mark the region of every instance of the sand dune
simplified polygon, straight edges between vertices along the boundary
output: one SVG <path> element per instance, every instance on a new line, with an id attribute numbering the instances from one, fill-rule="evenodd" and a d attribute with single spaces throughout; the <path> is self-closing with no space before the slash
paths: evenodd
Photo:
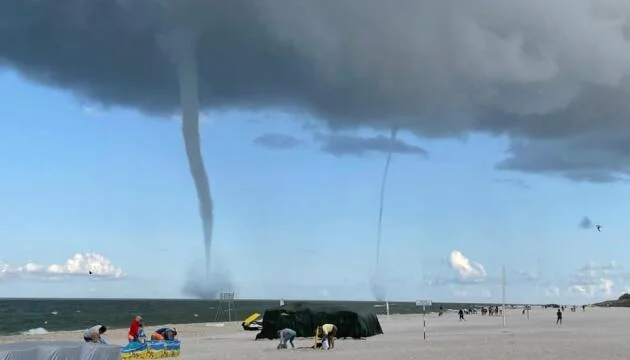
<path id="1" fill-rule="evenodd" d="M 422 340 L 422 315 L 392 315 L 389 319 L 381 317 L 381 323 L 385 334 L 364 340 L 337 340 L 335 350 L 327 351 L 307 349 L 285 350 L 276 350 L 277 341 L 264 340 L 254 341 L 255 332 L 244 332 L 237 323 L 227 323 L 222 326 L 214 324 L 181 324 L 177 326 L 182 342 L 182 360 L 223 359 L 237 360 L 242 359 L 313 359 L 323 356 L 334 359 L 372 359 L 384 360 L 427 359 L 454 360 L 465 359 L 498 360 L 531 360 L 560 359 L 564 360 L 627 359 L 630 349 L 627 333 L 630 328 L 630 309 L 612 308 L 590 308 L 585 312 L 565 312 L 564 324 L 555 326 L 555 310 L 536 309 L 531 311 L 529 320 L 518 310 L 509 311 L 507 318 L 507 328 L 502 328 L 502 318 L 476 315 L 469 316 L 466 322 L 458 322 L 456 314 L 448 314 L 442 317 L 427 315 L 428 333 L 427 341 Z M 81 340 L 81 331 L 68 332 L 57 332 L 41 335 L 0 337 L 0 342 L 8 342 L 28 340 Z M 124 344 L 126 330 L 112 330 L 107 335 L 108 342 Z M 312 339 L 298 339 L 295 346 L 307 348 L 312 344 Z"/>

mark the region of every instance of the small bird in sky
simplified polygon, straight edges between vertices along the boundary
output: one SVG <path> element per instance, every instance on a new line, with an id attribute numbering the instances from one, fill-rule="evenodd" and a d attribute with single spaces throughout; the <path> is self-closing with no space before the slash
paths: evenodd
<path id="1" fill-rule="evenodd" d="M 601 232 L 601 230 L 602 226 L 600 225 L 595 225 L 597 231 L 600 232 Z"/>

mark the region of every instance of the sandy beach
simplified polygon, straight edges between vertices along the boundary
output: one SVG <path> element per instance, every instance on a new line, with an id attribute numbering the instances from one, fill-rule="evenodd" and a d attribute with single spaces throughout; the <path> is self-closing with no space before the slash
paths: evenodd
<path id="1" fill-rule="evenodd" d="M 510 310 L 507 314 L 507 326 L 503 329 L 502 318 L 477 315 L 469 315 L 464 323 L 457 320 L 457 313 L 448 313 L 441 317 L 434 314 L 427 315 L 427 341 L 423 340 L 422 315 L 394 315 L 379 318 L 385 334 L 362 340 L 337 340 L 335 350 L 328 351 L 307 349 L 312 343 L 312 339 L 296 339 L 297 350 L 276 350 L 277 341 L 265 340 L 253 341 L 256 332 L 244 332 L 238 323 L 212 324 L 176 324 L 182 341 L 182 360 L 220 359 L 306 359 L 322 357 L 344 359 L 404 360 L 425 358 L 454 360 L 463 359 L 503 360 L 580 359 L 627 359 L 630 348 L 627 334 L 630 322 L 630 309 L 616 308 L 587 308 L 585 313 L 580 310 L 574 313 L 566 309 L 563 325 L 555 326 L 555 309 L 533 309 L 528 320 L 519 310 Z M 0 343 L 30 340 L 81 340 L 81 331 L 54 332 L 43 335 L 27 335 L 0 337 Z M 108 331 L 107 340 L 111 343 L 124 344 L 126 336 L 126 329 Z M 155 328 L 147 324 L 149 330 Z"/>

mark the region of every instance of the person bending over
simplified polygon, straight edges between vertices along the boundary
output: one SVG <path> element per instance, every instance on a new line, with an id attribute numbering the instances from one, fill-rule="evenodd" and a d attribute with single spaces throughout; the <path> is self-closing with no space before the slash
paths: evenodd
<path id="1" fill-rule="evenodd" d="M 98 343 L 105 344 L 104 340 L 101 336 L 105 333 L 107 329 L 105 326 L 101 325 L 97 325 L 92 327 L 85 330 L 83 334 L 83 339 L 84 337 L 85 342 L 92 343 Z"/>
<path id="2" fill-rule="evenodd" d="M 174 328 L 170 328 L 167 327 L 158 329 L 152 334 L 151 339 L 154 340 L 164 340 L 171 341 L 175 340 L 175 339 L 177 335 L 177 330 Z"/>
<path id="3" fill-rule="evenodd" d="M 286 328 L 279 331 L 278 332 L 278 333 L 280 337 L 280 342 L 277 347 L 277 349 L 286 349 L 287 347 L 287 342 L 290 343 L 293 349 L 295 348 L 294 341 L 295 338 L 297 334 L 296 331 L 293 330 L 289 328 Z"/>
<path id="4" fill-rule="evenodd" d="M 336 336 L 337 332 L 338 329 L 336 325 L 332 324 L 325 324 L 321 326 L 321 328 L 322 340 L 324 337 L 328 340 L 329 348 L 329 349 L 333 349 L 334 347 L 334 340 Z"/>

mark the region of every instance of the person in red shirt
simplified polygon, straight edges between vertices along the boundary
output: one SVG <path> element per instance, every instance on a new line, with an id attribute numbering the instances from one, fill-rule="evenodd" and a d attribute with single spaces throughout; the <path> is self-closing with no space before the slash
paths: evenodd
<path id="1" fill-rule="evenodd" d="M 128 334 L 128 339 L 130 343 L 133 342 L 138 342 L 141 340 L 143 331 L 143 319 L 142 317 L 138 315 L 131 322 Z"/>

